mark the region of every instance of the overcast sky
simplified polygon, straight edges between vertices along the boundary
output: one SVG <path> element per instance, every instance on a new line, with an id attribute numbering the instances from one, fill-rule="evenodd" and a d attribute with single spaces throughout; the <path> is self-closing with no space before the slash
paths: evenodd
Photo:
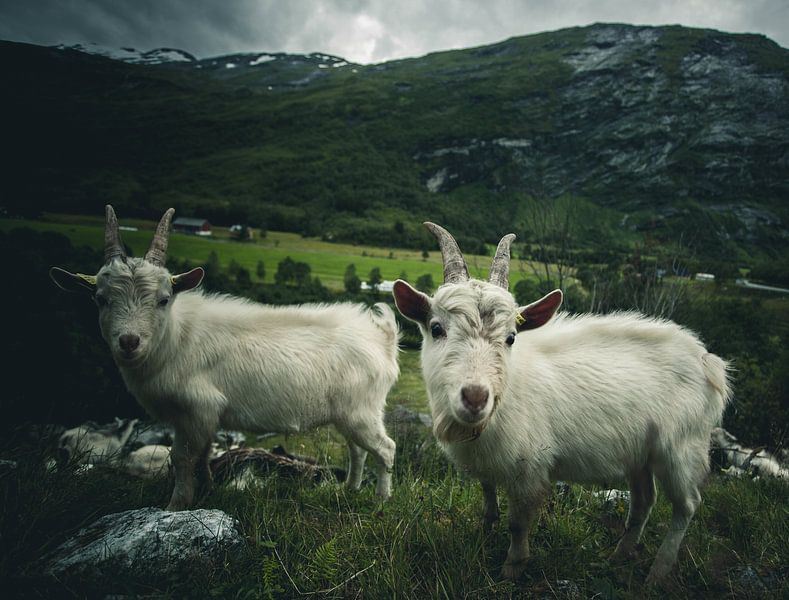
<path id="1" fill-rule="evenodd" d="M 294 53 L 325 52 L 359 63 L 379 62 L 397 58 L 419 56 L 433 51 L 489 44 L 514 36 L 598 22 L 619 22 L 654 25 L 671 24 L 765 34 L 783 46 L 789 48 L 789 0 L 383 0 L 0 0 L 0 39 L 48 45 L 92 42 L 110 47 L 133 47 L 141 51 L 166 46 L 185 50 L 201 58 L 237 52 L 280 51 Z"/>

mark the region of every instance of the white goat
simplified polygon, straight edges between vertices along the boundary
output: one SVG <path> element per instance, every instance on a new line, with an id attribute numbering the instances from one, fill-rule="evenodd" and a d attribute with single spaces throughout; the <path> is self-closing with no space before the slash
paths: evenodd
<path id="1" fill-rule="evenodd" d="M 399 280 L 392 290 L 400 313 L 419 324 L 423 337 L 421 360 L 434 421 L 434 433 L 447 453 L 460 468 L 481 480 L 484 499 L 484 520 L 487 528 L 498 518 L 496 486 L 501 485 L 509 495 L 511 542 L 502 575 L 511 579 L 521 575 L 529 553 L 527 534 L 553 479 L 602 484 L 621 479 L 629 484 L 632 499 L 625 532 L 614 555 L 623 558 L 633 554 L 655 499 L 654 476 L 658 478 L 673 507 L 672 524 L 650 571 L 649 582 L 665 577 L 673 567 L 683 535 L 700 501 L 699 489 L 708 472 L 709 433 L 719 421 L 730 394 L 726 362 L 707 351 L 695 335 L 674 323 L 630 313 L 602 316 L 553 316 L 563 298 L 559 289 L 525 307 L 518 307 L 508 289 L 509 250 L 514 234 L 502 238 L 492 265 L 489 283 L 469 279 L 467 267 L 454 238 L 440 226 L 425 223 L 439 240 L 444 260 L 444 282 L 432 299 Z"/>
<path id="2" fill-rule="evenodd" d="M 174 209 L 169 209 L 162 218 L 145 258 L 126 258 L 119 236 L 117 219 L 111 206 L 106 206 L 105 263 L 96 276 L 70 273 L 56 267 L 49 270 L 52 278 L 62 289 L 88 291 L 98 304 L 100 329 L 130 392 L 153 417 L 173 425 L 175 433 L 172 461 L 175 473 L 175 487 L 167 509 L 178 510 L 188 507 L 193 501 L 195 467 L 200 461 L 200 474 L 210 481 L 206 457 L 215 431 L 219 427 L 262 431 L 297 432 L 332 423 L 347 439 L 351 456 L 347 484 L 355 489 L 360 486 L 366 454 L 371 451 L 378 463 L 377 494 L 389 497 L 395 444 L 386 434 L 383 419 L 386 395 L 400 373 L 397 360 L 399 333 L 392 310 L 382 303 L 371 309 L 353 304 L 285 306 L 271 307 L 224 295 L 206 295 L 194 290 L 205 275 L 201 267 L 173 277 L 164 266 L 170 225 Z"/>

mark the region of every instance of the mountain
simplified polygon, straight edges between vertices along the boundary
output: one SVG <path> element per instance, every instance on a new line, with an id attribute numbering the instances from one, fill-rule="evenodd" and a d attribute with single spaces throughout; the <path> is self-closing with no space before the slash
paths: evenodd
<path id="1" fill-rule="evenodd" d="M 67 46 L 62 44 L 53 47 L 58 50 L 71 50 L 105 57 L 133 64 L 161 64 L 179 62 L 196 62 L 196 57 L 182 50 L 167 48 L 160 48 L 143 52 L 130 47 L 114 48 L 102 46 L 94 43 L 78 44 Z"/>
<path id="2" fill-rule="evenodd" d="M 168 50 L 188 59 L 150 64 L 144 52 L 114 60 L 71 49 L 0 43 L 0 64 L 8 91 L 0 98 L 12 155 L 2 197 L 9 213 L 48 210 L 97 213 L 106 200 L 116 204 L 120 214 L 153 216 L 172 204 L 181 214 L 198 215 L 220 222 L 244 220 L 335 239 L 418 246 L 426 242 L 418 222 L 427 218 L 444 224 L 469 243 L 496 241 L 502 232 L 515 230 L 528 242 L 527 210 L 530 203 L 561 198 L 579 206 L 581 243 L 603 247 L 643 237 L 690 240 L 702 254 L 733 260 L 784 255 L 789 247 L 789 52 L 763 36 L 684 28 L 601 24 L 509 39 L 497 44 L 372 65 L 355 65 L 335 56 L 257 53 L 198 59 L 184 52 Z"/>

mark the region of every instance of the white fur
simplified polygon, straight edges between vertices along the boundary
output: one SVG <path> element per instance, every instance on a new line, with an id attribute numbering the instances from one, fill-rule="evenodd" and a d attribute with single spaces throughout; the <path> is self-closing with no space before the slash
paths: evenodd
<path id="1" fill-rule="evenodd" d="M 707 352 L 695 334 L 671 322 L 630 313 L 574 316 L 558 315 L 542 327 L 520 333 L 510 348 L 503 341 L 516 329 L 515 316 L 520 311 L 509 292 L 489 283 L 474 280 L 441 286 L 430 303 L 430 313 L 422 328 L 424 339 L 421 358 L 437 435 L 445 451 L 460 469 L 482 480 L 487 525 L 497 518 L 495 487 L 500 485 L 509 493 L 512 542 L 502 574 L 513 578 L 521 573 L 528 554 L 527 532 L 541 501 L 556 479 L 585 483 L 606 484 L 619 481 L 629 482 L 632 500 L 625 533 L 615 555 L 628 556 L 633 553 L 654 501 L 653 475 L 657 477 L 674 508 L 672 526 L 649 574 L 652 580 L 665 576 L 674 564 L 679 544 L 700 500 L 699 489 L 707 473 L 710 432 L 719 422 L 730 393 L 725 361 Z M 489 390 L 490 399 L 476 422 L 461 403 L 461 387 L 474 384 Z M 435 321 L 441 322 L 447 336 L 433 339 L 429 325 Z"/>
<path id="2" fill-rule="evenodd" d="M 99 323 L 128 389 L 151 415 L 175 427 L 175 438 L 172 459 L 177 479 L 168 510 L 184 509 L 193 502 L 195 465 L 200 460 L 201 473 L 210 479 L 205 459 L 215 430 L 223 428 L 294 433 L 332 423 L 348 440 L 351 458 L 348 485 L 359 488 L 366 451 L 372 452 L 378 463 L 377 494 L 388 498 L 395 445 L 384 430 L 383 417 L 386 395 L 400 373 L 397 360 L 399 334 L 393 313 L 384 303 L 372 309 L 349 303 L 272 307 L 225 295 L 208 295 L 193 290 L 174 294 L 167 270 L 139 259 L 113 260 L 98 273 L 96 293 L 108 302 L 100 308 Z M 139 335 L 139 348 L 129 357 L 118 344 L 120 335 Z M 158 304 L 167 297 L 167 305 Z"/>

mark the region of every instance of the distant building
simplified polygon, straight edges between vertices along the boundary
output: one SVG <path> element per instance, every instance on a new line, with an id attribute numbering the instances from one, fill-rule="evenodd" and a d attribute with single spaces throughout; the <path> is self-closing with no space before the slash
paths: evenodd
<path id="1" fill-rule="evenodd" d="M 700 272 L 695 274 L 695 279 L 698 281 L 711 282 L 715 280 L 715 274 L 705 273 Z"/>
<path id="2" fill-rule="evenodd" d="M 173 222 L 173 230 L 177 232 L 203 236 L 208 236 L 212 235 L 212 230 L 210 222 L 206 219 L 177 217 Z"/>
<path id="3" fill-rule="evenodd" d="M 377 287 L 378 292 L 392 292 L 395 281 L 383 280 Z M 371 291 L 372 287 L 366 282 L 362 282 L 360 289 L 364 291 Z"/>
<path id="4" fill-rule="evenodd" d="M 250 227 L 245 224 L 233 224 L 229 229 L 231 236 L 236 239 L 241 241 L 252 240 L 254 239 L 254 230 Z"/>

